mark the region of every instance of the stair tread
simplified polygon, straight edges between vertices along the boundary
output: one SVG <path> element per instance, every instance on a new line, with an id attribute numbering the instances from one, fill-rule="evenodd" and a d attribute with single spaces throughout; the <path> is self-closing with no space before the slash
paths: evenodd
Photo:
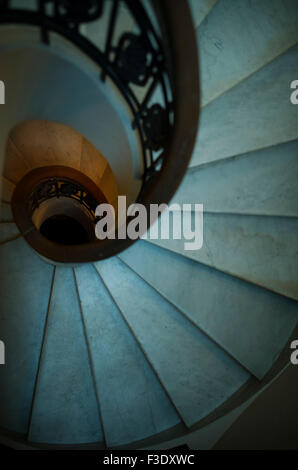
<path id="1" fill-rule="evenodd" d="M 249 374 L 191 323 L 175 308 L 117 258 L 113 258 L 108 260 L 96 263 L 96 267 L 146 354 L 176 407 L 187 426 L 191 426 L 206 416 L 235 392 L 248 380 Z"/>
<path id="2" fill-rule="evenodd" d="M 185 239 L 175 240 L 170 232 L 170 240 L 147 240 L 153 243 L 212 267 L 271 290 L 279 294 L 298 300 L 298 256 L 297 252 L 298 240 L 298 218 L 273 217 L 245 215 L 204 213 L 203 218 L 204 241 L 202 248 L 197 250 L 185 250 Z M 195 227 L 195 213 L 191 212 L 190 217 L 193 227 Z M 167 219 L 162 215 L 161 224 Z"/>
<path id="3" fill-rule="evenodd" d="M 173 199 L 172 203 L 203 203 L 205 211 L 227 213 L 236 213 L 285 216 L 298 216 L 298 208 L 297 204 L 298 192 L 297 182 L 298 178 L 298 140 L 290 142 L 250 153 L 215 163 L 211 165 L 196 168 L 189 170 Z"/>
<path id="4" fill-rule="evenodd" d="M 6 223 L 5 221 L 4 223 L 0 223 L 0 244 L 16 239 L 20 234 L 20 233 L 15 223 L 11 222 Z"/>
<path id="5" fill-rule="evenodd" d="M 96 397 L 91 371 L 76 288 L 72 269 L 67 267 L 57 267 L 54 282 L 44 343 L 38 377 L 30 427 L 29 440 L 36 442 L 47 442 L 59 444 L 70 444 L 96 442 L 102 442 L 103 438 Z"/>
<path id="6" fill-rule="evenodd" d="M 197 28 L 207 16 L 210 12 L 217 2 L 219 0 L 200 0 L 198 3 L 198 0 L 189 0 L 189 3 L 193 17 L 194 27 Z"/>
<path id="7" fill-rule="evenodd" d="M 0 222 L 12 222 L 13 220 L 13 216 L 10 204 L 3 202 L 0 201 Z"/>
<path id="8" fill-rule="evenodd" d="M 215 6 L 197 31 L 197 39 L 200 53 L 202 93 L 201 98 L 203 106 L 220 95 L 294 45 L 298 42 L 298 12 L 296 0 L 243 0 L 239 3 L 232 0 L 220 0 Z"/>
<path id="9" fill-rule="evenodd" d="M 193 322 L 248 370 L 257 377 L 261 379 L 271 367 L 281 351 L 295 326 L 298 318 L 297 303 L 293 301 L 198 263 L 190 259 L 141 240 L 119 255 L 123 260 L 161 294 L 185 313 Z"/>
<path id="10" fill-rule="evenodd" d="M 0 246 L 0 298 L 1 302 L 0 319 L 1 340 L 6 344 L 6 366 L 0 368 L 0 402 L 6 405 L 0 408 L 0 426 L 21 433 L 27 433 L 31 405 L 40 352 L 51 286 L 53 267 L 42 261 L 29 247 L 23 239 L 19 239 L 6 245 Z"/>
<path id="11" fill-rule="evenodd" d="M 298 75 L 298 65 L 297 61 L 298 45 L 291 48 L 284 54 L 212 102 L 202 109 L 198 134 L 190 165 L 192 167 L 220 160 L 237 155 L 297 139 L 298 135 L 297 123 L 297 110 L 290 100 L 291 91 L 290 84 L 294 77 Z"/>
<path id="12" fill-rule="evenodd" d="M 108 446 L 117 446 L 135 442 L 161 432 L 178 424 L 181 421 L 132 335 L 96 271 L 92 266 L 84 266 L 75 269 L 84 319 L 90 348 L 97 387 L 106 442 Z"/>
<path id="13" fill-rule="evenodd" d="M 220 406 L 250 379 L 250 373 L 262 379 L 279 356 L 298 320 L 297 291 L 298 265 L 294 248 L 297 244 L 297 108 L 290 103 L 290 84 L 297 76 L 298 9 L 296 0 L 245 0 L 238 2 L 231 0 L 189 0 L 195 23 L 200 54 L 203 109 L 198 137 L 188 173 L 173 202 L 202 203 L 208 212 L 204 217 L 204 245 L 200 251 L 184 251 L 183 240 L 140 241 L 117 257 L 86 266 L 54 268 L 40 259 L 19 235 L 9 204 L 16 183 L 33 166 L 63 162 L 67 152 L 72 166 L 79 169 L 81 156 L 81 138 L 74 140 L 72 150 L 66 149 L 63 134 L 46 136 L 50 141 L 47 151 L 39 153 L 40 141 L 31 134 L 29 147 L 24 148 L 22 141 L 16 142 L 29 163 L 17 158 L 23 154 L 12 153 L 6 163 L 1 183 L 3 204 L 0 208 L 0 332 L 6 347 L 6 366 L 0 368 L 0 421 L 0 426 L 27 435 L 30 441 L 58 444 L 77 444 L 105 442 L 109 446 L 120 446 L 149 437 L 177 425 L 182 420 L 189 428 Z M 117 93 L 106 96 L 95 66 L 84 62 L 103 92 L 100 108 L 111 98 L 114 108 L 98 126 L 95 88 L 82 93 L 81 80 L 74 78 L 74 64 L 64 68 L 62 58 L 54 57 L 57 39 L 52 33 L 54 53 L 36 52 L 30 47 L 3 53 L 2 68 L 9 84 L 10 106 L 2 123 L 5 136 L 14 124 L 36 115 L 46 119 L 61 117 L 61 97 L 68 114 L 63 121 L 80 129 L 112 159 L 111 167 L 121 179 L 120 192 L 129 187 L 135 168 L 131 166 L 131 144 L 122 127 L 127 115 L 115 105 Z M 85 24 L 79 29 L 104 51 L 111 3 L 105 2 L 103 16 L 92 24 Z M 32 94 L 23 94 L 24 86 L 29 83 L 36 57 L 40 57 L 39 68 L 48 71 L 61 69 L 49 88 L 49 73 L 43 73 L 35 93 L 40 99 L 32 100 Z M 123 2 L 119 2 L 120 10 L 113 46 L 117 45 L 122 32 L 139 32 Z M 21 82 L 14 72 L 16 62 L 26 72 Z M 119 132 L 108 132 L 111 120 L 119 122 Z M 53 96 L 46 95 L 47 107 L 42 96 L 42 89 L 53 90 Z M 59 85 L 62 81 L 71 83 L 67 94 Z M 141 100 L 145 89 L 138 89 L 136 94 Z M 121 146 L 124 158 L 116 160 Z M 81 161 L 86 171 L 91 163 Z M 25 4 L 23 0 L 17 0 L 13 6 Z M 142 0 L 149 8 L 150 0 Z"/>

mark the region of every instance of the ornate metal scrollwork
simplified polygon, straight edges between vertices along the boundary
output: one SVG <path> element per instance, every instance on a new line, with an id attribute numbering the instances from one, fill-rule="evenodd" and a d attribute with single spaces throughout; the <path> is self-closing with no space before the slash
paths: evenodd
<path id="1" fill-rule="evenodd" d="M 54 1 L 55 11 L 55 16 L 59 19 L 64 21 L 67 23 L 80 23 L 93 21 L 101 16 L 103 4 L 103 0 L 47 0 L 48 3 Z"/>
<path id="2" fill-rule="evenodd" d="M 89 194 L 87 190 L 77 183 L 65 178 L 50 178 L 49 180 L 43 181 L 34 189 L 29 199 L 29 211 L 31 214 L 44 202 L 50 199 L 64 197 L 72 198 L 84 206 L 90 214 L 91 218 L 95 221 L 95 212 L 98 202 Z"/>
<path id="3" fill-rule="evenodd" d="M 44 199 L 48 199 L 52 197 L 55 197 L 56 193 L 56 188 L 51 181 L 47 181 L 43 184 L 39 185 L 36 189 L 36 201 L 42 200 Z"/>
<path id="4" fill-rule="evenodd" d="M 169 119 L 172 96 L 171 82 L 165 60 L 165 56 L 159 35 L 153 26 L 146 10 L 140 0 L 36 0 L 35 6 L 24 10 L 14 7 L 12 0 L 0 0 L 0 23 L 27 23 L 40 27 L 42 41 L 47 45 L 51 45 L 51 32 L 54 31 L 71 41 L 99 65 L 102 81 L 108 76 L 116 85 L 128 104 L 133 116 L 132 121 L 133 129 L 138 133 L 142 148 L 144 167 L 143 181 L 148 179 L 157 171 L 156 158 L 162 164 L 163 158 L 159 151 L 164 149 L 171 129 Z M 105 25 L 106 35 L 105 46 L 101 48 L 81 34 L 81 24 L 104 18 L 108 21 Z M 130 17 L 130 28 L 134 21 L 134 31 L 125 29 L 126 21 L 122 26 L 120 17 L 123 12 Z M 160 91 L 158 99 L 154 95 L 158 87 Z M 54 191 L 45 187 L 41 191 Z M 154 152 L 159 152 L 158 158 Z M 102 27 L 98 22 L 98 28 Z"/>
<path id="5" fill-rule="evenodd" d="M 164 147 L 168 137 L 169 133 L 170 126 L 169 121 L 168 111 L 159 104 L 154 104 L 148 109 L 144 118 L 143 119 L 143 124 L 145 132 L 147 139 L 146 143 L 147 147 L 154 151 L 157 151 Z"/>
<path id="6" fill-rule="evenodd" d="M 124 33 L 120 39 L 117 49 L 115 63 L 119 73 L 124 81 L 133 83 L 137 85 L 142 86 L 146 83 L 150 75 L 152 63 L 152 56 L 150 59 L 150 52 L 146 47 L 141 35 L 137 35 L 132 33 Z"/>

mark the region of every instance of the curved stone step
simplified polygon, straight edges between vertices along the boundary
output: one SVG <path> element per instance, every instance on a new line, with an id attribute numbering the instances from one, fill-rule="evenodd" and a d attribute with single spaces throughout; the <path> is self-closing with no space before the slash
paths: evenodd
<path id="1" fill-rule="evenodd" d="M 91 356 L 98 393 L 106 442 L 109 447 L 123 445 L 144 439 L 174 426 L 180 422 L 179 418 L 134 338 L 123 319 L 119 311 L 94 268 L 86 265 L 75 269 L 78 288 Z"/>
<path id="2" fill-rule="evenodd" d="M 0 222 L 13 222 L 13 217 L 10 204 L 9 203 L 1 202 L 0 200 Z"/>
<path id="3" fill-rule="evenodd" d="M 55 444 L 80 444 L 92 442 L 102 442 L 103 438 L 96 396 L 94 387 L 78 298 L 72 269 L 67 267 L 57 267 L 54 282 L 39 370 L 28 437 L 32 442 L 45 442 Z"/>
<path id="4" fill-rule="evenodd" d="M 166 298 L 180 309 L 199 327 L 257 377 L 261 379 L 270 368 L 280 353 L 296 324 L 298 319 L 298 306 L 296 302 L 263 289 L 174 253 L 152 244 L 141 240 L 120 255 L 123 260 Z"/>
<path id="5" fill-rule="evenodd" d="M 272 62 L 202 109 L 198 134 L 190 166 L 196 166 L 224 159 L 244 153 L 297 139 L 298 135 L 297 121 L 298 109 L 290 101 L 291 91 L 290 84 L 294 77 L 298 76 L 298 64 L 297 60 L 298 46 L 294 46 L 281 56 L 277 58 Z"/>
<path id="6" fill-rule="evenodd" d="M 239 156 L 210 165 L 191 169 L 187 173 L 172 202 L 181 204 L 186 203 L 191 204 L 200 203 L 204 205 L 204 211 L 223 213 L 252 214 L 282 216 L 298 216 L 298 157 L 298 140 L 290 142 Z"/>
<path id="7" fill-rule="evenodd" d="M 0 247 L 0 338 L 4 342 L 6 351 L 6 365 L 0 367 L 0 426 L 21 433 L 27 433 L 34 388 L 42 342 L 50 294 L 53 271 L 53 267 L 42 261 L 29 247 L 24 240 L 21 238 L 13 242 Z"/>
<path id="8" fill-rule="evenodd" d="M 296 0 L 243 0 L 236 2 L 232 0 L 221 0 L 215 6 L 206 19 L 201 25 L 197 32 L 197 37 L 200 54 L 202 94 L 201 98 L 203 106 L 234 86 L 240 81 L 253 73 L 298 42 L 298 10 Z M 192 0 L 199 6 L 202 3 L 197 0 Z"/>
<path id="9" fill-rule="evenodd" d="M 1 222 L 0 225 L 0 244 L 3 244 L 10 241 L 14 240 L 21 235 L 15 223 L 11 222 Z"/>
<path id="10" fill-rule="evenodd" d="M 189 0 L 189 3 L 193 17 L 194 27 L 197 28 L 211 11 L 213 7 L 214 7 L 218 0 Z"/>
<path id="11" fill-rule="evenodd" d="M 249 379 L 249 374 L 239 365 L 192 324 L 175 308 L 117 258 L 113 258 L 106 261 L 96 263 L 96 267 L 149 360 L 187 426 L 191 426 L 206 416 L 239 389 Z M 154 271 L 158 268 L 156 264 Z"/>
<path id="12" fill-rule="evenodd" d="M 220 214 L 204 213 L 203 218 L 203 225 L 204 239 L 202 248 L 197 250 L 186 250 L 184 245 L 186 240 L 174 240 L 170 232 L 170 240 L 147 240 L 158 245 L 217 269 L 273 291 L 279 294 L 298 300 L 298 255 L 297 251 L 298 241 L 298 218 L 270 217 L 228 214 Z M 191 212 L 192 227 L 195 227 L 195 213 Z"/>

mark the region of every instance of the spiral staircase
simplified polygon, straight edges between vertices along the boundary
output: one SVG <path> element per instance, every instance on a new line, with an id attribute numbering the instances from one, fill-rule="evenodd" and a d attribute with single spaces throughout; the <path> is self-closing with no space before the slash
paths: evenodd
<path id="1" fill-rule="evenodd" d="M 112 71 L 103 67 L 100 74 L 110 77 L 100 82 L 98 68 L 92 62 L 96 54 L 90 45 L 88 58 L 80 44 L 28 19 L 9 22 L 8 3 L 17 8 L 36 8 L 37 1 L 1 2 L 0 39 L 0 78 L 6 84 L 6 103 L 1 109 L 2 197 L 0 235 L 0 338 L 5 344 L 6 364 L 0 366 L 0 432 L 2 441 L 18 448 L 93 448 L 165 448 L 195 440 L 197 448 L 204 448 L 200 435 L 220 421 L 222 434 L 232 421 L 224 418 L 242 409 L 280 374 L 290 361 L 289 344 L 297 335 L 298 266 L 297 259 L 298 233 L 298 107 L 290 102 L 290 83 L 298 77 L 298 6 L 296 0 L 189 0 L 199 53 L 201 89 L 199 128 L 189 165 L 178 191 L 171 179 L 157 180 L 156 187 L 162 186 L 174 203 L 204 204 L 204 244 L 199 251 L 184 251 L 183 240 L 142 239 L 128 247 L 103 254 L 69 258 L 69 253 L 85 251 L 79 246 L 60 251 L 56 258 L 46 252 L 46 245 L 37 248 L 15 218 L 16 211 L 11 206 L 15 191 L 29 173 L 51 166 L 66 165 L 92 178 L 99 171 L 96 158 L 88 165 L 81 155 L 82 146 L 72 141 L 71 152 L 56 146 L 59 133 L 51 133 L 53 152 L 41 151 L 29 130 L 18 132 L 20 123 L 55 122 L 72 129 L 105 157 L 117 182 L 118 192 L 133 202 L 160 163 L 160 146 L 151 145 L 151 166 L 146 168 L 148 157 L 143 158 L 144 142 L 135 129 L 140 127 L 136 112 L 131 126 L 131 109 L 124 104 L 124 91 L 111 80 Z M 113 18 L 113 7 L 119 2 L 111 2 L 111 13 L 104 2 L 100 18 L 80 24 L 80 33 L 99 49 L 105 46 Z M 134 34 L 140 26 L 127 7 L 130 2 L 120 2 L 114 35 Z M 151 2 L 143 0 L 144 9 L 159 38 L 166 35 Z M 188 61 L 187 32 L 178 28 L 176 32 Z M 190 106 L 199 96 L 185 84 L 185 102 Z M 167 103 L 165 87 L 155 92 L 155 103 Z M 179 0 L 171 4 L 188 17 L 187 3 Z M 141 102 L 147 92 L 137 85 L 134 92 Z M 182 14 L 171 27 L 186 24 Z M 180 160 L 175 171 L 183 176 L 184 168 Z M 197 68 L 186 69 L 187 74 L 195 76 Z M 161 194 L 152 201 L 168 202 Z M 101 187 L 102 178 L 93 181 Z"/>

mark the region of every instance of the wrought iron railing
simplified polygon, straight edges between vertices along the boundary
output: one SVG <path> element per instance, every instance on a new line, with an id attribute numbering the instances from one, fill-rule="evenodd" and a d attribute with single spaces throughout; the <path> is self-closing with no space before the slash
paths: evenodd
<path id="1" fill-rule="evenodd" d="M 138 134 L 141 142 L 144 166 L 143 181 L 151 177 L 161 166 L 160 154 L 164 149 L 171 130 L 171 123 L 170 118 L 173 114 L 171 88 L 162 43 L 140 0 L 36 0 L 34 9 L 28 9 L 20 10 L 13 7 L 13 2 L 6 0 L 0 0 L 0 23 L 26 23 L 40 27 L 42 41 L 46 44 L 51 45 L 51 32 L 55 31 L 67 38 L 81 49 L 100 66 L 101 71 L 99 76 L 104 82 L 108 76 L 116 85 L 128 104 L 133 116 L 131 126 Z M 105 44 L 101 49 L 99 44 L 93 43 L 82 34 L 81 30 L 84 24 L 94 21 L 98 21 L 98 28 L 107 8 L 109 15 L 107 33 Z M 125 7 L 134 22 L 134 29 L 140 32 L 121 31 L 120 37 L 116 31 L 117 23 L 120 19 L 121 8 Z M 158 87 L 159 91 L 159 103 L 151 100 Z M 135 93 L 134 86 L 138 86 L 139 94 Z"/>
<path id="2" fill-rule="evenodd" d="M 40 182 L 33 190 L 29 198 L 28 203 L 29 214 L 33 214 L 35 210 L 39 208 L 42 203 L 51 199 L 57 198 L 57 199 L 66 197 L 74 200 L 84 207 L 88 212 L 91 219 L 96 223 L 95 211 L 99 201 L 92 196 L 87 189 L 77 182 L 71 179 L 63 177 L 65 178 L 51 178 Z"/>
<path id="3" fill-rule="evenodd" d="M 195 33 L 190 12 L 187 2 L 182 0 L 150 0 L 151 9 L 150 18 L 140 0 L 37 0 L 35 9 L 14 9 L 11 0 L 0 0 L 0 24 L 23 24 L 37 26 L 41 33 L 42 42 L 51 46 L 52 33 L 56 33 L 69 41 L 99 66 L 99 80 L 112 80 L 126 101 L 132 113 L 131 126 L 138 134 L 141 142 L 144 164 L 143 186 L 137 201 L 148 207 L 151 204 L 168 203 L 177 189 L 187 168 L 194 144 L 198 127 L 199 105 L 199 88 L 198 59 Z M 42 255 L 57 262 L 87 262 L 106 258 L 115 255 L 134 242 L 129 239 L 118 239 L 116 234 L 115 240 L 97 240 L 84 246 L 73 246 L 69 249 L 51 246 L 36 233 L 27 219 L 18 226 L 30 245 Z M 88 24 L 98 20 L 98 28 L 108 7 L 110 9 L 104 45 L 100 46 L 91 42 L 84 34 L 84 23 Z M 121 6 L 126 8 L 135 23 L 135 28 L 123 31 L 117 37 L 116 28 Z M 21 208 L 23 195 L 30 195 L 29 181 L 26 188 L 20 189 L 13 205 L 14 213 L 23 216 Z"/>

